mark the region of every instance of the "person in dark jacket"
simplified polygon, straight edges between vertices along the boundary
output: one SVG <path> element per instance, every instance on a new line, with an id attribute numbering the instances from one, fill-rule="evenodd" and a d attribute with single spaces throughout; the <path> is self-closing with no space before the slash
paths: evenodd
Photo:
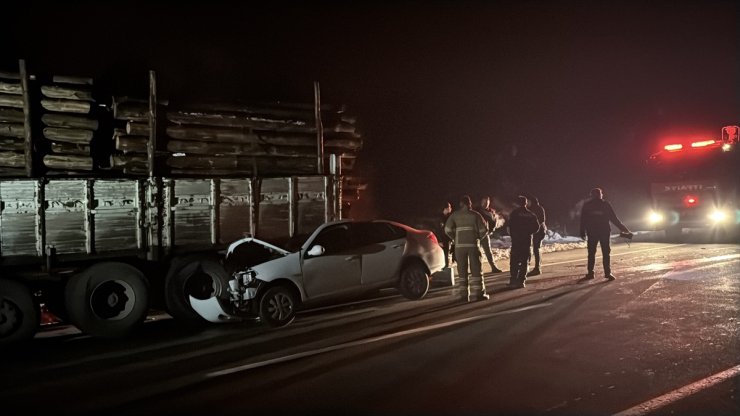
<path id="1" fill-rule="evenodd" d="M 523 288 L 525 287 L 528 260 L 530 255 L 532 236 L 539 228 L 539 224 L 536 215 L 527 209 L 527 198 L 523 196 L 519 196 L 517 200 L 519 206 L 510 213 L 507 224 L 511 238 L 510 263 L 510 287 Z"/>
<path id="2" fill-rule="evenodd" d="M 610 223 L 614 224 L 619 230 L 626 233 L 630 232 L 624 224 L 617 217 L 610 203 L 603 199 L 603 191 L 599 188 L 595 188 L 590 191 L 591 199 L 584 203 L 581 211 L 580 228 L 580 236 L 585 240 L 587 236 L 587 250 L 588 254 L 587 273 L 584 279 L 593 279 L 594 275 L 595 257 L 597 244 L 601 245 L 602 256 L 604 272 L 604 277 L 609 280 L 614 280 L 615 276 L 611 273 L 610 260 L 610 242 L 611 228 Z"/>
<path id="3" fill-rule="evenodd" d="M 490 243 L 490 238 L 496 227 L 496 214 L 493 208 L 490 207 L 490 197 L 485 196 L 481 198 L 480 205 L 474 210 L 482 216 L 486 224 L 489 233 L 481 239 L 481 246 L 491 268 L 491 273 L 501 273 L 502 271 L 495 264 Z"/>
<path id="4" fill-rule="evenodd" d="M 441 214 L 435 228 L 435 233 L 438 241 L 443 250 L 445 258 L 445 268 L 449 268 L 451 245 L 452 241 L 446 234 L 444 230 L 445 224 L 447 220 L 453 211 L 451 202 L 444 202 L 442 209 Z"/>
<path id="5" fill-rule="evenodd" d="M 527 274 L 527 277 L 534 276 L 541 274 L 541 259 L 540 248 L 546 232 L 547 228 L 545 223 L 546 219 L 545 209 L 541 206 L 537 197 L 530 197 L 529 202 L 528 209 L 534 213 L 537 218 L 539 225 L 539 229 L 533 234 L 532 243 L 532 251 L 535 262 L 534 268 Z"/>
<path id="6" fill-rule="evenodd" d="M 472 209 L 472 202 L 469 196 L 465 195 L 460 199 L 460 208 L 451 214 L 445 225 L 445 233 L 454 241 L 460 287 L 458 294 L 464 301 L 485 300 L 490 298 L 485 289 L 485 282 L 482 277 L 480 245 L 480 240 L 488 233 L 484 220 L 477 212 Z M 468 279 L 468 262 L 470 262 L 471 275 Z"/>

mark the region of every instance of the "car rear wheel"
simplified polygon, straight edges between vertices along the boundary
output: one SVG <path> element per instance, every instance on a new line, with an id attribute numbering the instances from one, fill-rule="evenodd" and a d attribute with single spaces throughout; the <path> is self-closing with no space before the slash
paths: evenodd
<path id="1" fill-rule="evenodd" d="M 260 297 L 259 304 L 259 315 L 261 322 L 271 327 L 279 327 L 288 325 L 294 320 L 296 311 L 296 298 L 293 292 L 288 288 L 284 286 L 275 286 L 270 288 Z"/>
<path id="2" fill-rule="evenodd" d="M 419 264 L 415 263 L 406 265 L 402 270 L 399 285 L 399 290 L 402 295 L 408 299 L 413 300 L 417 300 L 423 298 L 429 290 L 430 284 L 430 277 L 425 268 Z"/>

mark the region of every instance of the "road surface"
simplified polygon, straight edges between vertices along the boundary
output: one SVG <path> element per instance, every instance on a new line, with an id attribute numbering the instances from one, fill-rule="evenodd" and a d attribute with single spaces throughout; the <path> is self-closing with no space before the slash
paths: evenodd
<path id="1" fill-rule="evenodd" d="M 636 243 L 614 245 L 612 263 L 616 281 L 603 279 L 598 258 L 596 279 L 585 282 L 585 249 L 544 254 L 542 275 L 529 280 L 526 289 L 506 290 L 506 274 L 486 275 L 486 283 L 493 292 L 492 300 L 467 304 L 456 301 L 448 287 L 434 287 L 423 301 L 407 301 L 390 289 L 370 298 L 302 312 L 291 326 L 269 330 L 254 322 L 206 327 L 195 331 L 181 328 L 176 321 L 159 316 L 146 323 L 136 335 L 120 340 L 97 340 L 62 328 L 47 330 L 22 349 L 4 352 L 0 365 L 0 401 L 4 414 L 211 414 L 510 415 L 682 414 L 740 415 L 740 245 Z"/>

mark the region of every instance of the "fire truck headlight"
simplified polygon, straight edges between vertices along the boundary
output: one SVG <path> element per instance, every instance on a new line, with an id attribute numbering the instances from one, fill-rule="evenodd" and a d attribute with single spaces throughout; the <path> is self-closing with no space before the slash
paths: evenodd
<path id="1" fill-rule="evenodd" d="M 712 222 L 716 223 L 720 223 L 726 221 L 728 217 L 727 213 L 723 211 L 719 210 L 715 210 L 710 213 L 709 217 Z"/>
<path id="2" fill-rule="evenodd" d="M 649 213 L 648 218 L 648 222 L 653 225 L 656 224 L 663 222 L 664 218 L 664 216 L 660 213 L 653 211 Z"/>

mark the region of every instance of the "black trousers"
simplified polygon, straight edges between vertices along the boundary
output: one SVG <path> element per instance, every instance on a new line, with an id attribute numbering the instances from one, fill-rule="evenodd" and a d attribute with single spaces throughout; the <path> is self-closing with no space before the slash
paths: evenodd
<path id="1" fill-rule="evenodd" d="M 598 243 L 601 247 L 602 258 L 604 271 L 607 275 L 611 273 L 610 262 L 610 235 L 606 234 L 607 235 L 588 235 L 587 241 L 588 263 L 587 267 L 590 274 L 594 271 L 595 263 L 595 258 L 597 246 Z"/>
<path id="2" fill-rule="evenodd" d="M 523 244 L 512 244 L 510 254 L 510 270 L 511 282 L 524 281 L 526 280 L 527 266 L 531 248 L 530 244 Z"/>

